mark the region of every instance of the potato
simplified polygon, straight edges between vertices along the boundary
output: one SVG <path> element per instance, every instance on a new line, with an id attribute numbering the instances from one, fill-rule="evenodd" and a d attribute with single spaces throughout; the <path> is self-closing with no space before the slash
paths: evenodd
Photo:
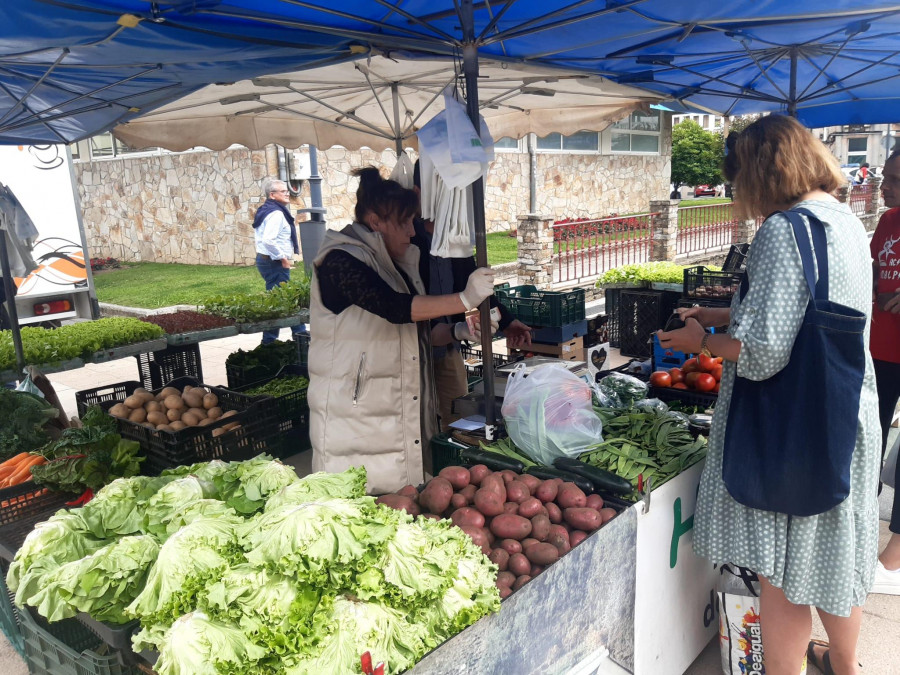
<path id="1" fill-rule="evenodd" d="M 181 393 L 178 389 L 170 386 L 167 386 L 161 390 L 157 396 L 157 400 L 159 400 L 161 396 L 163 400 L 169 396 L 176 395 L 180 397 Z"/>
<path id="2" fill-rule="evenodd" d="M 166 416 L 170 422 L 174 422 L 180 420 L 183 412 L 179 409 L 173 409 L 175 408 L 166 410 Z"/>
<path id="3" fill-rule="evenodd" d="M 545 567 L 544 566 L 532 564 L 531 571 L 530 569 L 529 575 L 533 578 L 537 576 L 544 571 Z"/>
<path id="4" fill-rule="evenodd" d="M 553 502 L 548 502 L 543 505 L 546 510 L 551 523 L 558 524 L 563 522 L 562 510 Z"/>
<path id="5" fill-rule="evenodd" d="M 414 499 L 418 497 L 418 492 L 417 488 L 413 485 L 409 484 L 398 490 L 396 494 Z"/>
<path id="6" fill-rule="evenodd" d="M 145 397 L 149 397 L 151 400 L 155 396 L 144 387 L 138 387 L 133 390 L 131 395 L 137 395 Z"/>
<path id="7" fill-rule="evenodd" d="M 539 485 L 534 493 L 539 500 L 544 503 L 553 502 L 556 498 L 559 490 L 558 483 L 554 480 L 546 480 Z"/>
<path id="8" fill-rule="evenodd" d="M 180 419 L 185 425 L 190 426 L 198 426 L 200 419 L 193 413 L 188 411 L 183 413 Z"/>
<path id="9" fill-rule="evenodd" d="M 181 396 L 177 395 L 170 395 L 165 398 L 163 402 L 164 406 L 168 409 L 173 409 L 182 410 L 186 408 L 183 400 Z"/>
<path id="10" fill-rule="evenodd" d="M 515 502 L 504 502 L 504 512 L 510 514 L 517 514 L 519 505 Z"/>
<path id="11" fill-rule="evenodd" d="M 549 535 L 551 524 L 549 518 L 541 513 L 531 518 L 532 529 L 531 536 L 539 541 L 545 541 Z"/>
<path id="12" fill-rule="evenodd" d="M 231 431 L 241 427 L 240 422 L 235 422 L 226 424 L 221 428 L 225 431 Z"/>
<path id="13" fill-rule="evenodd" d="M 531 495 L 533 495 L 542 482 L 540 479 L 530 474 L 522 474 L 516 479 L 528 486 Z"/>
<path id="14" fill-rule="evenodd" d="M 485 527 L 485 519 L 484 515 L 474 508 L 466 507 L 455 510 L 451 515 L 451 519 L 454 524 L 460 527 L 465 526 L 471 526 L 481 528 Z"/>
<path id="15" fill-rule="evenodd" d="M 449 481 L 445 478 L 438 476 L 429 481 L 425 488 L 419 496 L 419 503 L 425 510 L 435 514 L 443 514 L 449 506 L 453 492 L 453 488 Z"/>
<path id="16" fill-rule="evenodd" d="M 527 574 L 530 570 L 531 564 L 527 557 L 522 553 L 517 553 L 512 555 L 511 555 L 508 561 L 508 570 L 517 576 L 523 574 Z"/>
<path id="17" fill-rule="evenodd" d="M 455 510 L 466 507 L 469 505 L 468 501 L 462 494 L 458 493 L 454 493 L 451 497 L 450 509 Z"/>
<path id="18" fill-rule="evenodd" d="M 533 545 L 540 543 L 537 539 L 531 537 L 527 537 L 521 541 L 523 552 Z"/>
<path id="19" fill-rule="evenodd" d="M 195 407 L 191 407 L 187 411 L 197 416 L 201 420 L 207 418 L 208 414 L 206 410 L 207 409 Z"/>
<path id="20" fill-rule="evenodd" d="M 598 529 L 603 523 L 603 518 L 599 512 L 594 509 L 585 507 L 581 508 L 566 508 L 563 512 L 564 521 L 576 529 L 588 532 Z"/>
<path id="21" fill-rule="evenodd" d="M 498 588 L 498 593 L 501 599 L 501 601 L 506 598 L 510 596 L 513 592 L 510 587 L 503 586 Z"/>
<path id="22" fill-rule="evenodd" d="M 141 407 L 134 410 L 130 413 L 128 417 L 129 421 L 139 424 L 144 424 L 147 420 L 147 415 L 145 410 Z"/>
<path id="23" fill-rule="evenodd" d="M 208 417 L 203 419 L 199 422 L 198 426 L 206 426 L 216 421 Z"/>
<path id="24" fill-rule="evenodd" d="M 581 530 L 571 530 L 569 537 L 571 547 L 573 548 L 579 544 L 587 538 L 587 533 Z"/>
<path id="25" fill-rule="evenodd" d="M 527 519 L 517 515 L 511 514 L 503 514 L 495 516 L 490 525 L 490 529 L 497 537 L 505 539 L 508 538 L 522 540 L 530 535 L 532 528 L 532 523 Z"/>
<path id="26" fill-rule="evenodd" d="M 216 438 L 222 436 L 226 431 L 223 427 L 219 427 L 212 430 L 212 437 Z"/>
<path id="27" fill-rule="evenodd" d="M 376 503 L 385 505 L 396 510 L 402 510 L 413 516 L 417 516 L 421 514 L 421 509 L 410 497 L 397 494 L 388 494 L 380 496 L 376 499 Z"/>
<path id="28" fill-rule="evenodd" d="M 146 418 L 148 422 L 158 427 L 160 425 L 167 425 L 169 421 L 166 415 L 159 411 L 154 410 L 147 413 Z"/>
<path id="29" fill-rule="evenodd" d="M 514 583 L 512 589 L 514 591 L 518 590 L 530 581 L 532 577 L 527 574 L 525 574 L 518 577 Z"/>
<path id="30" fill-rule="evenodd" d="M 500 471 L 500 475 L 501 475 L 505 483 L 509 483 L 514 480 L 518 479 L 518 474 L 511 470 L 507 470 Z"/>
<path id="31" fill-rule="evenodd" d="M 603 506 L 604 502 L 602 497 L 597 494 L 591 494 L 586 497 L 586 508 L 592 508 L 599 511 Z"/>
<path id="32" fill-rule="evenodd" d="M 470 484 L 458 492 L 467 499 L 468 503 L 471 504 L 474 502 L 474 496 L 478 488 L 474 484 Z"/>
<path id="33" fill-rule="evenodd" d="M 159 424 L 161 425 L 157 425 L 156 429 L 157 431 L 161 431 L 172 432 L 173 431 L 172 427 L 168 424 Z"/>
<path id="34" fill-rule="evenodd" d="M 203 408 L 203 393 L 196 391 L 189 391 L 186 389 L 182 396 L 183 401 L 188 408 Z"/>
<path id="35" fill-rule="evenodd" d="M 122 418 L 128 418 L 132 410 L 123 403 L 117 403 L 108 410 L 109 414 L 115 417 Z"/>
<path id="36" fill-rule="evenodd" d="M 152 412 L 164 412 L 162 404 L 154 399 L 150 399 L 145 402 L 144 405 L 145 410 L 149 413 Z"/>
<path id="37" fill-rule="evenodd" d="M 218 397 L 213 393 L 206 393 L 202 399 L 202 406 L 208 410 L 214 408 L 218 406 Z"/>
<path id="38" fill-rule="evenodd" d="M 559 552 L 560 556 L 565 555 L 571 548 L 568 532 L 562 527 L 554 525 L 555 526 L 551 526 L 551 531 L 546 542 L 555 546 Z"/>
<path id="39" fill-rule="evenodd" d="M 131 395 L 124 400 L 124 405 L 132 409 L 142 408 L 144 404 L 144 400 L 142 396 Z"/>
<path id="40" fill-rule="evenodd" d="M 491 473 L 491 471 L 486 465 L 478 464 L 469 468 L 470 478 L 470 483 L 477 486 L 481 484 L 483 478 Z"/>
<path id="41" fill-rule="evenodd" d="M 586 506 L 586 495 L 579 487 L 572 483 L 564 483 L 560 489 L 556 501 L 560 508 L 564 509 L 571 508 L 581 508 Z"/>
<path id="42" fill-rule="evenodd" d="M 528 486 L 517 480 L 512 480 L 506 484 L 507 494 L 507 501 L 514 502 L 519 504 L 531 496 Z"/>
<path id="43" fill-rule="evenodd" d="M 523 549 L 521 542 L 513 539 L 504 539 L 499 542 L 499 546 L 505 550 L 511 555 L 517 553 L 521 553 Z"/>
<path id="44" fill-rule="evenodd" d="M 208 409 L 207 413 L 209 419 L 215 420 L 220 418 L 223 414 L 223 410 L 219 407 L 215 407 Z"/>
<path id="45" fill-rule="evenodd" d="M 489 555 L 489 559 L 498 566 L 500 572 L 507 570 L 509 560 L 510 556 L 508 552 L 502 548 L 494 548 Z"/>
<path id="46" fill-rule="evenodd" d="M 485 516 L 492 517 L 504 513 L 504 504 L 500 497 L 495 491 L 482 487 L 474 494 L 474 507 Z"/>
<path id="47" fill-rule="evenodd" d="M 480 547 L 482 551 L 485 555 L 489 555 L 492 549 L 491 549 L 488 537 L 486 531 L 482 528 L 471 526 L 464 526 L 460 528 L 473 540 L 476 545 Z"/>
<path id="48" fill-rule="evenodd" d="M 517 514 L 526 518 L 532 518 L 540 513 L 543 507 L 539 499 L 535 497 L 529 497 L 529 498 L 521 502 L 518 506 Z"/>
<path id="49" fill-rule="evenodd" d="M 221 418 L 227 418 L 233 416 L 237 414 L 237 410 L 229 410 L 224 412 L 221 416 Z"/>
<path id="50" fill-rule="evenodd" d="M 187 427 L 180 419 L 178 420 L 171 421 L 169 425 L 173 431 L 179 431 Z"/>
<path id="51" fill-rule="evenodd" d="M 493 473 L 488 475 L 482 480 L 480 490 L 489 490 L 495 492 L 498 496 L 501 503 L 507 501 L 506 494 L 506 484 L 502 476 L 498 473 Z"/>
<path id="52" fill-rule="evenodd" d="M 444 468 L 439 472 L 439 476 L 447 479 L 455 490 L 460 490 L 466 487 L 470 482 L 470 474 L 469 470 L 458 466 L 450 466 Z"/>
<path id="53" fill-rule="evenodd" d="M 192 385 L 186 384 L 183 388 L 181 392 L 182 395 L 189 392 L 194 388 Z"/>
<path id="54" fill-rule="evenodd" d="M 540 543 L 525 549 L 525 555 L 529 561 L 537 565 L 547 566 L 557 561 L 559 557 L 559 552 L 557 548 L 551 544 L 547 543 Z"/>
<path id="55" fill-rule="evenodd" d="M 604 524 L 613 518 L 617 515 L 617 513 L 614 508 L 606 507 L 599 510 L 600 515 L 603 519 Z"/>
<path id="56" fill-rule="evenodd" d="M 497 578 L 497 582 L 498 587 L 505 587 L 509 588 L 514 583 L 516 576 L 511 572 L 507 570 L 499 572 Z"/>

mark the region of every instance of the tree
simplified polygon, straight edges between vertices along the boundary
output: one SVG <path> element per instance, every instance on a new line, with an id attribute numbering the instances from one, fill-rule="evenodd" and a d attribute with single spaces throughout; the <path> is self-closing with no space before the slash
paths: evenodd
<path id="1" fill-rule="evenodd" d="M 747 115 L 742 115 L 731 118 L 728 128 L 730 133 L 737 133 L 742 131 L 762 117 L 760 114 L 749 114 Z"/>
<path id="2" fill-rule="evenodd" d="M 721 170 L 724 148 L 722 134 L 705 131 L 695 121 L 685 120 L 673 128 L 672 141 L 672 158 L 671 181 L 677 185 L 719 185 L 723 180 Z"/>

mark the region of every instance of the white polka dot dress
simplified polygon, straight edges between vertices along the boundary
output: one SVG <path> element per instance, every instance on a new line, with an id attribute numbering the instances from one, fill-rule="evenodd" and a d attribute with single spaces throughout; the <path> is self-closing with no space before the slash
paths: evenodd
<path id="1" fill-rule="evenodd" d="M 733 301 L 730 334 L 743 343 L 737 364 L 726 361 L 709 440 L 708 455 L 699 490 L 693 544 L 696 553 L 717 563 L 730 563 L 750 568 L 782 589 L 791 603 L 814 606 L 841 617 L 863 603 L 873 579 L 878 543 L 877 485 L 880 460 L 880 434 L 874 373 L 868 351 L 859 411 L 835 410 L 831 414 L 858 415 L 857 440 L 851 465 L 851 490 L 846 501 L 818 516 L 798 517 L 741 506 L 730 496 L 722 479 L 722 456 L 729 405 L 740 405 L 740 400 L 730 401 L 735 373 L 759 381 L 779 372 L 787 364 L 810 297 L 791 226 L 785 217 L 776 214 L 759 228 L 746 261 L 751 288 L 742 303 L 737 295 Z M 825 223 L 829 265 L 829 300 L 871 314 L 872 266 L 866 232 L 847 205 L 836 202 L 808 201 L 797 204 L 815 213 Z M 867 322 L 864 344 L 869 343 Z"/>

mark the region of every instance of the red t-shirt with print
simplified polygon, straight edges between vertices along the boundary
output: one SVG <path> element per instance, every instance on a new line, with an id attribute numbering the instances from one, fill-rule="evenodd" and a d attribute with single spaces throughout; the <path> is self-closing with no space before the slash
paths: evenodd
<path id="1" fill-rule="evenodd" d="M 871 253 L 876 265 L 876 293 L 892 293 L 900 289 L 900 208 L 895 208 L 886 212 L 881 218 L 871 241 Z M 870 350 L 873 359 L 896 363 L 900 363 L 900 314 L 889 313 L 880 309 L 880 304 L 876 299 L 872 315 L 870 343 Z"/>

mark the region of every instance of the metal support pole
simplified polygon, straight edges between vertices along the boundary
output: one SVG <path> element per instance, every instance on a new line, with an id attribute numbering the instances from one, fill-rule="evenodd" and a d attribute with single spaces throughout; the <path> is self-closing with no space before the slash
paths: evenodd
<path id="1" fill-rule="evenodd" d="M 791 117 L 797 118 L 797 74 L 798 48 L 795 46 L 790 48 L 790 75 L 789 90 L 788 113 Z"/>
<path id="2" fill-rule="evenodd" d="M 6 234 L 7 229 L 10 225 L 0 213 L 0 218 L 4 221 L 0 223 L 0 270 L 2 270 L 2 280 L 5 292 L 7 311 L 10 322 L 10 331 L 12 336 L 16 358 L 17 372 L 24 376 L 25 362 L 15 298 L 16 290 L 14 285 L 9 261 Z"/>
<path id="3" fill-rule="evenodd" d="M 398 82 L 392 82 L 391 87 L 392 100 L 394 123 L 395 145 L 396 154 L 399 159 L 403 151 L 400 123 L 399 106 Z"/>
<path id="4" fill-rule="evenodd" d="M 463 63 L 466 86 L 467 111 L 477 134 L 481 131 L 478 107 L 478 49 L 475 38 L 473 0 L 462 0 L 460 10 L 460 18 L 463 31 Z M 494 376 L 492 346 L 492 334 L 490 324 L 490 302 L 486 299 L 480 307 L 482 346 L 483 378 L 485 401 L 485 414 L 486 420 L 485 431 L 487 440 L 493 440 L 497 421 L 495 405 Z M 478 178 L 471 186 L 474 215 L 474 226 L 476 246 L 476 263 L 478 267 L 487 267 L 486 235 L 484 205 L 484 186 L 482 178 Z"/>
<path id="5" fill-rule="evenodd" d="M 525 137 L 528 145 L 529 163 L 529 214 L 537 213 L 537 195 L 536 176 L 537 172 L 536 161 L 536 134 L 530 133 Z"/>
<path id="6" fill-rule="evenodd" d="M 311 208 L 298 210 L 299 214 L 309 214 L 309 221 L 299 223 L 300 242 L 302 249 L 304 266 L 308 275 L 312 276 L 312 266 L 313 260 L 317 254 L 325 234 L 326 228 L 325 216 L 326 210 L 322 205 L 322 191 L 321 186 L 322 178 L 318 171 L 317 150 L 315 146 L 309 145 L 310 171 L 309 183 Z"/>

